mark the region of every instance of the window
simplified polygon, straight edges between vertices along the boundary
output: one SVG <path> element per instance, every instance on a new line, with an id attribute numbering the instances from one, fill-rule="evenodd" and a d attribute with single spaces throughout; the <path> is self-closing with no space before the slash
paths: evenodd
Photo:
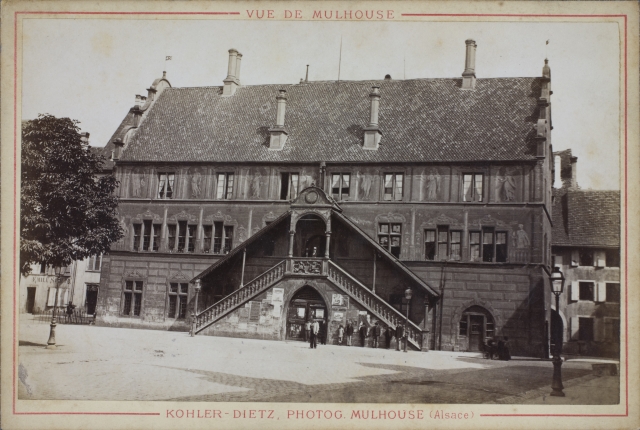
<path id="1" fill-rule="evenodd" d="M 212 235 L 212 226 L 210 225 L 206 225 L 204 226 L 203 227 L 203 248 L 205 253 L 209 253 L 211 251 Z"/>
<path id="2" fill-rule="evenodd" d="M 190 253 L 194 252 L 195 248 L 195 231 L 197 226 L 195 225 L 188 225 L 187 228 L 187 245 L 188 243 L 187 249 Z"/>
<path id="3" fill-rule="evenodd" d="M 483 201 L 483 174 L 473 173 L 475 174 L 463 174 L 463 201 L 468 202 L 479 202 Z"/>
<path id="4" fill-rule="evenodd" d="M 152 245 L 152 250 L 154 251 L 158 251 L 160 243 L 160 234 L 162 226 L 161 224 L 153 224 L 153 228 L 152 239 L 153 240 Z"/>
<path id="5" fill-rule="evenodd" d="M 619 250 L 615 249 L 617 250 L 607 250 L 606 253 L 606 266 L 609 267 L 620 267 L 620 254 Z"/>
<path id="6" fill-rule="evenodd" d="M 175 173 L 160 172 L 158 175 L 158 199 L 172 199 L 173 195 L 175 178 Z"/>
<path id="7" fill-rule="evenodd" d="M 140 316 L 141 312 L 142 301 L 143 283 L 142 281 L 125 281 L 124 294 L 124 300 L 122 312 L 123 315 L 134 316 Z"/>
<path id="8" fill-rule="evenodd" d="M 583 341 L 590 341 L 594 340 L 594 318 L 587 318 L 579 317 L 579 329 L 578 340 Z"/>
<path id="9" fill-rule="evenodd" d="M 579 265 L 582 266 L 593 266 L 594 264 L 593 251 L 589 249 L 580 249 L 579 254 Z"/>
<path id="10" fill-rule="evenodd" d="M 168 234 L 168 247 L 171 252 L 175 249 L 176 233 L 176 227 L 178 227 L 174 224 L 172 224 L 167 226 Z"/>
<path id="11" fill-rule="evenodd" d="M 384 173 L 384 194 L 383 199 L 386 201 L 401 201 L 403 196 L 403 173 Z"/>
<path id="12" fill-rule="evenodd" d="M 170 283 L 169 296 L 168 317 L 181 319 L 186 318 L 187 313 L 188 293 L 188 283 Z"/>
<path id="13" fill-rule="evenodd" d="M 480 232 L 470 232 L 469 239 L 470 261 L 498 262 L 506 262 L 508 253 L 507 248 L 507 232 L 497 232 L 492 228 L 485 228 Z"/>
<path id="14" fill-rule="evenodd" d="M 185 221 L 179 221 L 178 224 L 178 242 L 177 251 L 180 252 L 185 252 L 186 238 L 187 222 Z"/>
<path id="15" fill-rule="evenodd" d="M 232 247 L 233 237 L 233 226 L 224 226 L 224 234 L 223 241 L 224 243 L 223 248 L 224 254 L 225 254 L 229 253 Z"/>
<path id="16" fill-rule="evenodd" d="M 620 284 L 618 283 L 606 283 L 606 302 L 609 303 L 620 303 Z"/>
<path id="17" fill-rule="evenodd" d="M 297 196 L 299 180 L 299 176 L 298 173 L 281 173 L 281 181 L 280 200 L 288 200 L 295 199 Z"/>
<path id="18" fill-rule="evenodd" d="M 350 173 L 333 173 L 332 176 L 331 185 L 332 191 L 332 195 L 334 199 L 339 200 L 345 199 L 349 197 L 350 189 Z"/>
<path id="19" fill-rule="evenodd" d="M 436 230 L 425 230 L 425 260 L 435 260 L 436 253 L 435 236 Z"/>
<path id="20" fill-rule="evenodd" d="M 461 259 L 461 238 L 462 232 L 454 230 L 450 231 L 448 226 L 438 226 L 437 230 L 425 230 L 425 260 L 453 260 L 457 261 Z"/>
<path id="21" fill-rule="evenodd" d="M 217 176 L 218 179 L 217 184 L 217 190 L 216 199 L 231 199 L 232 197 L 234 178 L 234 173 L 219 173 Z"/>
<path id="22" fill-rule="evenodd" d="M 468 318 L 465 317 L 461 319 L 459 325 L 459 335 L 462 336 L 467 336 L 468 326 Z"/>
<path id="23" fill-rule="evenodd" d="M 152 234 L 151 220 L 145 220 L 143 223 L 143 241 L 142 250 L 144 251 L 148 251 L 150 247 L 151 241 L 151 232 Z"/>
<path id="24" fill-rule="evenodd" d="M 401 248 L 402 229 L 402 225 L 398 223 L 381 223 L 379 226 L 379 232 L 378 237 L 380 245 L 388 250 L 397 258 L 401 257 L 400 256 Z"/>
<path id="25" fill-rule="evenodd" d="M 46 269 L 47 267 L 46 263 L 41 263 L 40 266 L 40 274 L 44 274 L 46 273 Z"/>
<path id="26" fill-rule="evenodd" d="M 89 260 L 86 271 L 100 271 L 101 267 L 102 255 L 94 255 L 89 258 Z"/>
<path id="27" fill-rule="evenodd" d="M 231 250 L 233 242 L 233 226 L 224 226 L 222 221 L 218 222 L 214 222 L 213 229 L 213 246 L 212 253 L 217 254 L 227 254 Z M 207 243 L 207 235 L 209 235 L 209 244 L 211 239 L 211 227 L 209 225 L 205 232 L 205 243 Z M 205 247 L 205 251 L 206 253 L 209 248 Z"/>
<path id="28" fill-rule="evenodd" d="M 133 224 L 134 232 L 134 237 L 133 250 L 135 251 L 139 251 L 140 243 L 140 238 L 141 234 L 142 224 Z"/>
<path id="29" fill-rule="evenodd" d="M 594 283 L 592 282 L 579 282 L 579 300 L 584 301 L 594 301 Z"/>

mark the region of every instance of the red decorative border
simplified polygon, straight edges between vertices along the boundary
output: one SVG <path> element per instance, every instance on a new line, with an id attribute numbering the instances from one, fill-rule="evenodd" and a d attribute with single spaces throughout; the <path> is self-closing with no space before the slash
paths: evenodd
<path id="1" fill-rule="evenodd" d="M 627 154 L 628 150 L 628 133 L 627 129 L 628 117 L 628 73 L 627 60 L 628 56 L 627 41 L 627 24 L 628 16 L 623 14 L 619 15 L 525 14 L 421 14 L 407 13 L 400 15 L 406 17 L 528 17 L 561 18 L 624 18 L 624 164 L 625 177 L 624 186 L 624 199 L 625 203 L 624 222 L 625 251 L 628 239 L 628 212 L 627 208 L 628 182 L 627 178 L 628 170 Z M 35 11 L 16 11 L 14 15 L 14 149 L 14 193 L 13 197 L 14 211 L 14 224 L 13 249 L 16 250 L 18 225 L 17 212 L 17 135 L 18 131 L 17 110 L 17 65 L 18 15 L 156 15 L 181 15 L 185 16 L 194 15 L 240 15 L 240 12 L 57 12 Z M 480 414 L 481 417 L 627 417 L 629 414 L 628 349 L 628 257 L 625 253 L 625 375 L 626 409 L 625 414 Z M 13 288 L 13 372 L 12 411 L 14 415 L 118 415 L 159 416 L 161 413 L 111 412 L 16 412 L 16 399 L 17 315 L 16 311 L 18 289 Z M 13 254 L 13 268 L 17 267 L 17 253 Z"/>

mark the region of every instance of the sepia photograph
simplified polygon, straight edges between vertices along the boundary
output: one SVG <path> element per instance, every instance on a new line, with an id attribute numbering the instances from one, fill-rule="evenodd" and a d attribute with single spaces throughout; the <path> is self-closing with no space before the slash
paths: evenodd
<path id="1" fill-rule="evenodd" d="M 637 365 L 627 358 L 637 347 L 637 293 L 633 289 L 630 243 L 637 247 L 637 211 L 628 212 L 637 177 L 637 78 L 637 40 L 627 40 L 630 25 L 637 31 L 637 4 L 630 3 L 562 11 L 555 2 L 506 14 L 494 3 L 455 8 L 432 2 L 173 3 L 7 2 L 3 17 L 3 72 L 3 141 L 2 145 L 3 423 L 11 428 L 145 428 L 324 428 L 555 427 L 525 417 L 564 417 L 560 427 L 576 425 L 583 417 L 626 417 L 617 422 L 591 421 L 591 426 L 637 427 Z"/>

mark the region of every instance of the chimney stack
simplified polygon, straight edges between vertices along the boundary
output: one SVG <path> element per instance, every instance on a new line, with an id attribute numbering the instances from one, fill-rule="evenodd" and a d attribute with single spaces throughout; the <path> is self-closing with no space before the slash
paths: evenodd
<path id="1" fill-rule="evenodd" d="M 578 157 L 576 156 L 572 156 L 570 160 L 571 160 L 571 188 L 576 188 L 578 187 L 577 182 L 577 163 Z"/>
<path id="2" fill-rule="evenodd" d="M 229 52 L 228 73 L 227 77 L 223 80 L 224 84 L 223 91 L 223 96 L 231 96 L 235 93 L 236 89 L 240 84 L 240 78 L 239 80 L 240 70 L 240 65 L 242 56 L 243 55 L 233 48 L 228 51 Z"/>
<path id="3" fill-rule="evenodd" d="M 80 132 L 81 140 L 83 143 L 88 145 L 89 143 L 89 139 L 90 133 L 88 132 Z"/>
<path id="4" fill-rule="evenodd" d="M 477 46 L 475 41 L 471 39 L 468 39 L 465 41 L 466 45 L 465 69 L 461 76 L 463 76 L 462 89 L 475 89 L 476 82 L 475 67 L 475 58 L 476 50 Z"/>
<path id="5" fill-rule="evenodd" d="M 382 134 L 379 129 L 379 102 L 381 97 L 380 95 L 379 86 L 373 86 L 370 95 L 369 93 L 370 101 L 370 122 L 368 126 L 364 128 L 364 136 L 363 149 L 370 150 L 376 150 L 378 149 Z"/>
<path id="6" fill-rule="evenodd" d="M 288 136 L 284 126 L 285 122 L 286 104 L 287 99 L 286 94 L 286 90 L 280 88 L 279 93 L 276 97 L 277 105 L 276 122 L 275 126 L 269 129 L 270 135 L 270 140 L 269 149 L 274 150 L 281 150 L 283 149 Z"/>

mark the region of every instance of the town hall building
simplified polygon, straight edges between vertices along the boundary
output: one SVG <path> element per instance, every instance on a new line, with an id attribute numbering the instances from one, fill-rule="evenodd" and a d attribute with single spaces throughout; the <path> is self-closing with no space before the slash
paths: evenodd
<path id="1" fill-rule="evenodd" d="M 302 340 L 305 320 L 321 320 L 327 324 L 327 343 L 336 343 L 338 326 L 348 323 L 394 329 L 406 319 L 409 348 L 478 351 L 486 339 L 508 337 L 512 353 L 544 357 L 549 345 L 551 242 L 551 195 L 554 163 L 551 142 L 551 72 L 546 60 L 539 77 L 477 78 L 475 68 L 476 42 L 467 39 L 463 76 L 447 79 L 374 80 L 360 81 L 302 81 L 298 84 L 246 85 L 240 80 L 241 53 L 229 49 L 228 74 L 220 86 L 173 88 L 166 75 L 152 83 L 145 98 L 140 95 L 104 149 L 119 184 L 119 217 L 125 236 L 103 259 L 97 303 L 97 325 L 188 331 L 194 324 L 196 334 L 282 340 Z M 413 293 L 410 301 L 405 298 L 407 288 Z"/>

